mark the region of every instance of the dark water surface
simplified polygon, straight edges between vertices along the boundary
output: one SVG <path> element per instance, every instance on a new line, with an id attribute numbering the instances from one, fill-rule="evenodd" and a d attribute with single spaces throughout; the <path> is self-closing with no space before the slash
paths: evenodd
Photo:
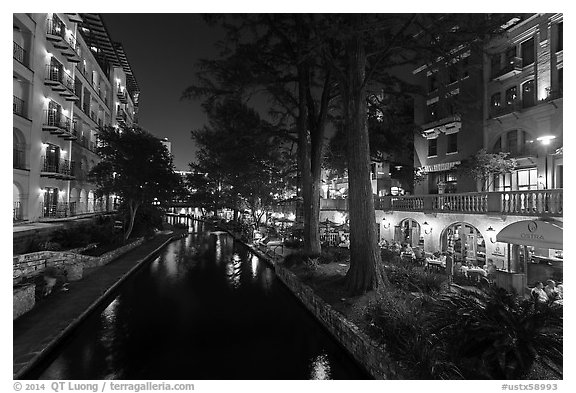
<path id="1" fill-rule="evenodd" d="M 209 379 L 364 379 L 368 377 L 286 289 L 266 264 L 227 234 L 198 231 L 183 239 L 170 243 L 159 256 L 123 284 L 115 297 L 86 320 L 52 357 L 39 366 L 30 377 L 44 379 L 179 379 L 186 380 Z"/>

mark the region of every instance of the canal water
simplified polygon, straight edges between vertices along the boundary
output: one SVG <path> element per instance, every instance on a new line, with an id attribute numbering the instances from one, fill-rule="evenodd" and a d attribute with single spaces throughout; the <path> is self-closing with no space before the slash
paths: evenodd
<path id="1" fill-rule="evenodd" d="M 32 372 L 31 378 L 48 379 L 152 379 L 213 380 L 232 379 L 255 380 L 286 379 L 362 379 L 369 378 L 283 285 L 268 265 L 226 233 L 205 231 L 196 227 L 196 232 L 167 246 L 160 255 L 141 269 L 122 285 L 117 294 L 81 324 L 54 354 Z"/>

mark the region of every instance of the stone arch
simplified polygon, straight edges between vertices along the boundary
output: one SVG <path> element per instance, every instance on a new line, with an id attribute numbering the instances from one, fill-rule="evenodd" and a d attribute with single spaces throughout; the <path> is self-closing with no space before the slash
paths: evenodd
<path id="1" fill-rule="evenodd" d="M 79 199 L 79 204 L 78 211 L 82 213 L 86 213 L 87 211 L 88 196 L 86 191 L 83 189 L 80 190 Z"/>
<path id="2" fill-rule="evenodd" d="M 87 199 L 87 211 L 90 212 L 94 212 L 94 192 L 93 190 L 89 190 L 88 192 Z"/>
<path id="3" fill-rule="evenodd" d="M 443 230 L 440 236 L 441 252 L 447 252 L 449 239 L 452 242 L 455 262 L 467 263 L 484 265 L 486 261 L 486 245 L 485 240 L 482 234 L 474 225 L 464 221 L 456 221 L 446 226 Z"/>
<path id="4" fill-rule="evenodd" d="M 420 240 L 421 234 L 421 226 L 414 218 L 408 217 L 401 220 L 398 224 L 395 230 L 395 241 L 399 241 L 401 243 L 406 243 L 412 246 L 417 246 Z"/>

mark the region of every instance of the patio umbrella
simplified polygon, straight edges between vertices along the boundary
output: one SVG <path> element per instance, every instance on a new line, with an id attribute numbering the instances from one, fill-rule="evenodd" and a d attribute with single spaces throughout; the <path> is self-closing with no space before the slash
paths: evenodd
<path id="1" fill-rule="evenodd" d="M 327 218 L 325 219 L 327 220 L 320 222 L 320 226 L 324 226 L 327 227 L 327 228 L 331 226 L 336 225 L 336 223 L 331 221 Z"/>

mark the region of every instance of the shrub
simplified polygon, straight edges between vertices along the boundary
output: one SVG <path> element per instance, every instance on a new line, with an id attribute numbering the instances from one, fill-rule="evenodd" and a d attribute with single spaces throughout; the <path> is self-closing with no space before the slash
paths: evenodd
<path id="1" fill-rule="evenodd" d="M 323 247 L 319 260 L 320 263 L 325 264 L 333 262 L 336 263 L 341 263 L 348 262 L 350 257 L 350 252 L 347 248 L 337 247 Z"/>
<path id="2" fill-rule="evenodd" d="M 491 288 L 486 291 L 471 291 L 463 290 L 444 294 L 431 307 L 430 332 L 440 338 L 444 343 L 449 358 L 461 371 L 466 379 L 520 379 L 526 376 L 532 369 L 536 360 L 552 369 L 562 369 L 562 344 L 563 340 L 562 323 L 562 308 L 522 299 L 499 288 Z"/>
<path id="3" fill-rule="evenodd" d="M 446 276 L 426 271 L 420 267 L 406 264 L 404 265 L 400 264 L 384 268 L 391 284 L 400 289 L 412 292 L 420 292 L 431 295 L 439 293 L 446 288 L 448 283 Z"/>

